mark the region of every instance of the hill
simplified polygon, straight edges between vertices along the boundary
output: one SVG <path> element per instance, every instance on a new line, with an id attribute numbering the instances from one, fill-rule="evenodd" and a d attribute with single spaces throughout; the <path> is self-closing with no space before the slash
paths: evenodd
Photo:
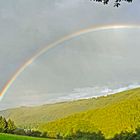
<path id="1" fill-rule="evenodd" d="M 53 104 L 44 105 L 36 107 L 23 107 L 1 111 L 0 114 L 1 115 L 7 118 L 11 118 L 16 124 L 17 125 L 21 127 L 32 127 L 30 128 L 36 127 L 41 124 L 54 121 L 71 115 L 89 110 L 96 110 L 101 109 L 115 105 L 121 102 L 122 100 L 123 102 L 128 101 L 140 97 L 140 88 L 136 88 L 138 89 L 135 89 L 119 93 L 106 96 L 107 97 L 103 97 L 88 99 L 79 100 L 77 101 L 65 102 Z"/>
<path id="2" fill-rule="evenodd" d="M 67 117 L 60 119 L 59 119 L 55 121 L 40 125 L 39 129 L 42 131 L 46 131 L 51 136 L 55 136 L 56 134 L 60 134 L 61 136 L 70 135 L 77 132 L 77 131 L 86 132 L 95 132 L 100 131 L 104 134 L 106 138 L 110 138 L 114 136 L 115 134 L 120 133 L 123 131 L 134 132 L 137 127 L 140 126 L 140 89 L 138 88 L 139 89 L 135 89 L 123 92 L 105 97 L 101 97 L 95 100 L 94 104 L 95 106 L 95 103 L 98 103 L 94 108 L 84 112 L 76 113 Z"/>

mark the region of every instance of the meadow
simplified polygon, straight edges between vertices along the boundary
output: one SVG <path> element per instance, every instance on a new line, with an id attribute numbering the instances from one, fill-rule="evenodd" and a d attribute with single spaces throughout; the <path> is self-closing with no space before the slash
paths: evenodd
<path id="1" fill-rule="evenodd" d="M 52 140 L 54 139 L 43 138 L 39 138 L 24 136 L 20 136 L 9 134 L 4 134 L 0 133 L 0 140 Z"/>

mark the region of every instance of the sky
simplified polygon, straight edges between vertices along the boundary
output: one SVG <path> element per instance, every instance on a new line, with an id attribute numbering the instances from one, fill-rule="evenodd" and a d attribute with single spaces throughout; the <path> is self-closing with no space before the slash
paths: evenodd
<path id="1" fill-rule="evenodd" d="M 106 91 L 113 92 L 114 90 L 128 87 L 134 87 L 139 85 L 140 81 L 139 77 L 140 65 L 139 59 L 140 45 L 139 39 L 140 35 L 140 29 L 135 28 L 133 29 L 117 29 L 92 32 L 78 36 L 56 46 L 42 55 L 37 59 L 27 68 L 21 73 L 6 92 L 3 98 L 0 102 L 0 109 L 3 109 L 20 106 L 36 105 L 58 101 L 69 99 L 86 98 L 86 97 L 97 96 L 106 94 Z M 40 49 L 65 36 L 78 31 L 99 25 L 101 26 L 110 25 L 140 25 L 140 16 L 139 12 L 140 6 L 140 1 L 136 0 L 131 4 L 124 3 L 118 8 L 114 8 L 112 3 L 106 6 L 86 0 L 42 0 L 44 1 L 36 0 L 0 0 L 0 79 L 0 90 L 2 91 L 3 87 L 19 68 L 32 56 L 37 53 Z"/>

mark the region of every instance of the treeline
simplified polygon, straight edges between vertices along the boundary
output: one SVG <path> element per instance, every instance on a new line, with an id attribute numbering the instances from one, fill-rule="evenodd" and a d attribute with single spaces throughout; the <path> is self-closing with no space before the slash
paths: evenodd
<path id="1" fill-rule="evenodd" d="M 113 136 L 115 137 L 110 140 L 140 140 L 140 127 L 136 128 L 135 132 L 122 132 L 119 134 L 115 134 L 117 135 Z"/>
<path id="2" fill-rule="evenodd" d="M 79 130 L 75 131 L 76 132 L 72 131 L 72 133 L 65 133 L 65 135 L 61 135 L 61 133 L 58 133 L 52 137 L 53 136 L 50 136 L 48 132 L 43 132 L 27 129 L 17 128 L 13 121 L 10 119 L 6 120 L 4 117 L 0 116 L 0 133 L 8 133 L 18 135 L 30 136 L 35 137 L 39 137 L 48 138 L 68 140 L 107 140 L 104 135 L 101 131 L 95 132 L 83 132 Z M 110 140 L 139 140 L 140 138 L 140 127 L 137 127 L 134 132 L 121 132 L 120 134 L 116 134 L 113 138 L 107 139 Z"/>
<path id="3" fill-rule="evenodd" d="M 40 132 L 40 136 L 38 132 L 38 136 L 36 135 L 27 135 L 30 136 L 34 136 L 48 138 L 63 140 L 140 140 L 140 127 L 136 128 L 135 132 L 121 132 L 120 134 L 116 134 L 113 138 L 107 139 L 105 137 L 101 131 L 95 132 L 89 133 L 91 132 L 84 132 L 78 131 L 75 133 L 70 135 L 66 134 L 65 136 L 61 136 L 59 133 L 54 137 L 49 137 L 49 135 L 47 135 L 47 132 L 41 133 Z"/>
<path id="4" fill-rule="evenodd" d="M 0 133 L 5 133 L 19 135 L 29 136 L 38 137 L 47 137 L 46 133 L 41 133 L 41 132 L 28 129 L 25 129 L 19 128 L 15 125 L 14 121 L 13 121 L 10 119 L 6 120 L 4 117 L 0 116 Z"/>
<path id="5" fill-rule="evenodd" d="M 89 133 L 91 132 L 84 132 L 78 131 L 74 134 L 69 136 L 68 135 L 64 137 L 59 137 L 59 139 L 70 140 L 105 140 L 105 138 L 101 131 L 97 132 Z"/>
<path id="6" fill-rule="evenodd" d="M 91 132 L 85 132 L 77 131 L 75 134 L 69 135 L 66 134 L 65 136 L 61 136 L 60 134 L 57 134 L 56 137 L 52 137 L 56 139 L 57 139 L 61 140 L 59 139 L 68 140 L 140 140 L 140 127 L 139 127 L 135 129 L 135 132 L 126 132 L 128 131 L 124 132 L 119 133 L 121 134 L 116 134 L 113 138 L 107 139 L 105 137 L 101 131 L 95 132 L 89 133 Z"/>
<path id="7" fill-rule="evenodd" d="M 13 121 L 10 119 L 7 121 L 4 117 L 0 116 L 0 133 L 13 133 L 16 128 L 16 127 Z"/>

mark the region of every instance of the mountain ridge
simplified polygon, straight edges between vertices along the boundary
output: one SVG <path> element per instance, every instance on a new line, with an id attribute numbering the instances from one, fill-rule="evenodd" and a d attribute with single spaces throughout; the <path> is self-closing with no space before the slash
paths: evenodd
<path id="1" fill-rule="evenodd" d="M 35 107 L 21 107 L 7 110 L 1 111 L 0 110 L 0 114 L 8 119 L 9 118 L 15 121 L 16 124 L 21 127 L 26 127 L 31 128 L 38 127 L 40 124 L 54 121 L 58 119 L 66 117 L 74 114 L 79 112 L 83 112 L 89 110 L 97 109 L 99 108 L 108 106 L 121 101 L 121 100 L 125 100 L 133 98 L 137 96 L 139 97 L 140 89 L 140 88 L 136 88 L 136 89 L 129 90 L 122 92 L 106 96 L 102 96 L 97 98 L 84 99 L 73 101 L 57 103 L 53 104 L 49 104 Z"/>

